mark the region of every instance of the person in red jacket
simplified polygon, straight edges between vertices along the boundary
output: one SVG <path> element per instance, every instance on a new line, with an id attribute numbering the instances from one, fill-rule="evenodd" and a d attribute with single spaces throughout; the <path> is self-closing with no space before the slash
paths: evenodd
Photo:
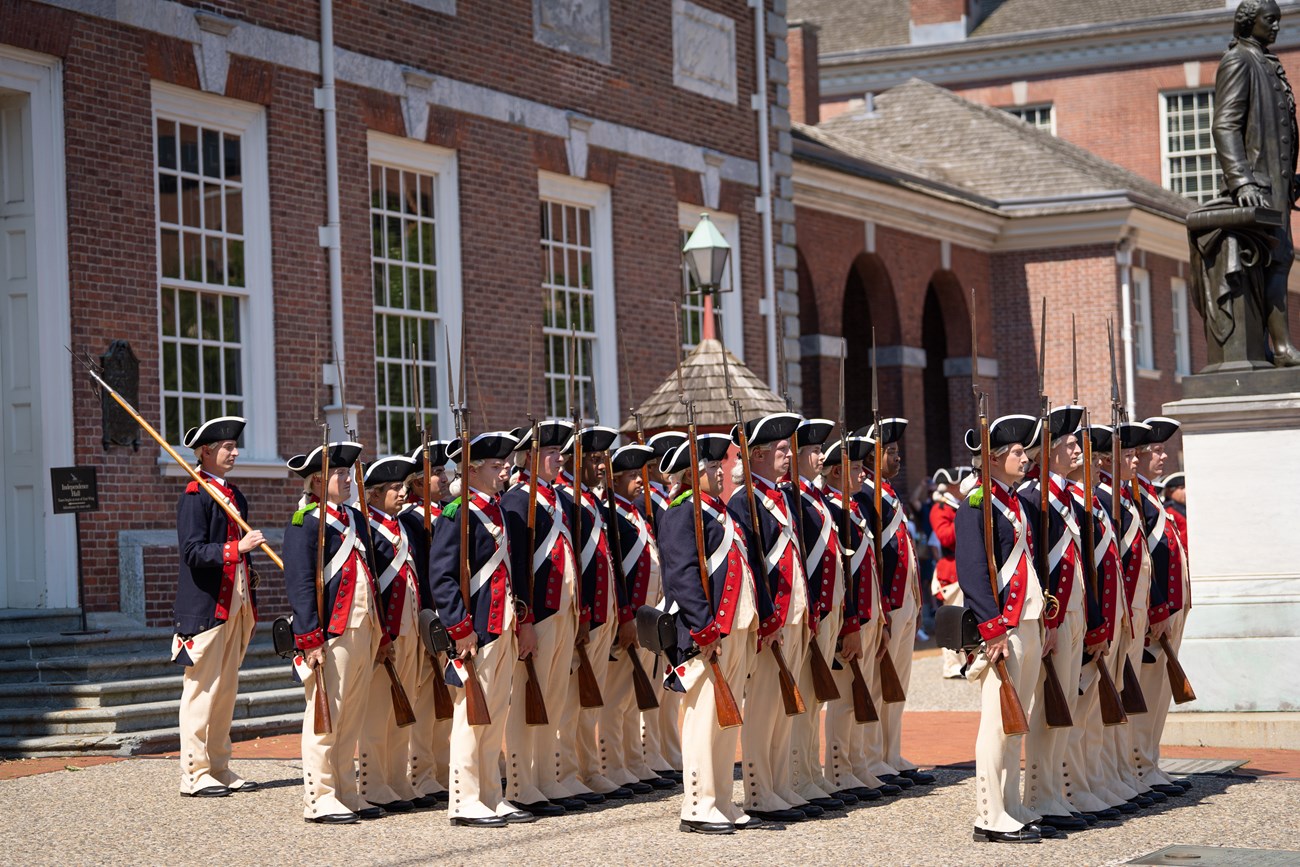
<path id="1" fill-rule="evenodd" d="M 940 554 L 931 584 L 931 589 L 939 605 L 963 605 L 963 596 L 957 581 L 955 554 L 956 540 L 954 520 L 960 501 L 959 487 L 963 479 L 971 475 L 972 469 L 968 466 L 950 469 L 942 467 L 933 474 L 932 479 L 936 485 L 932 498 L 933 503 L 930 510 L 930 523 L 934 538 L 938 542 Z M 962 655 L 956 651 L 944 648 L 943 653 L 943 677 L 948 678 L 960 678 L 963 661 Z"/>

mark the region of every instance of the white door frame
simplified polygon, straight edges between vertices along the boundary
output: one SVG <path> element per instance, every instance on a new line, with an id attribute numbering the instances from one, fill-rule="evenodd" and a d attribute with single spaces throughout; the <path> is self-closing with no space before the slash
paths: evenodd
<path id="1" fill-rule="evenodd" d="M 38 383 L 42 392 L 40 430 L 44 476 L 42 505 L 47 589 L 45 608 L 75 608 L 77 604 L 76 540 L 73 518 L 53 515 L 48 479 L 48 468 L 74 464 L 71 358 L 63 347 L 71 345 L 62 67 L 59 59 L 0 44 L 0 88 L 29 93 L 31 101 L 33 174 L 36 197 L 37 305 L 39 353 Z"/>

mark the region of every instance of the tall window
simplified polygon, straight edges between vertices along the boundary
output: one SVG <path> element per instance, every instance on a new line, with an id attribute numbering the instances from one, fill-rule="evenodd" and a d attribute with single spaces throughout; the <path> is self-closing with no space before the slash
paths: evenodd
<path id="1" fill-rule="evenodd" d="M 614 336 L 612 237 L 608 191 L 606 187 L 543 173 L 540 177 L 540 251 L 542 260 L 543 322 L 546 410 L 552 416 L 567 416 L 574 405 L 584 419 L 617 423 L 623 412 L 617 405 L 619 367 Z M 573 394 L 568 389 L 572 378 Z"/>
<path id="2" fill-rule="evenodd" d="M 1170 190 L 1201 202 L 1206 202 L 1216 196 L 1222 181 L 1222 174 L 1215 153 L 1211 130 L 1214 100 L 1213 88 L 1162 94 L 1162 116 L 1164 132 L 1162 143 L 1164 184 Z"/>
<path id="3" fill-rule="evenodd" d="M 455 260 L 456 219 L 455 210 L 455 160 L 450 151 L 371 132 L 369 137 L 372 276 L 376 373 L 375 406 L 380 454 L 409 453 L 418 446 L 421 426 L 433 435 L 448 435 L 452 428 L 441 383 L 445 382 L 445 348 L 450 341 L 442 332 L 449 324 L 459 328 L 458 264 Z M 416 417 L 416 385 L 423 419 Z M 447 322 L 449 311 L 456 322 Z"/>
<path id="4" fill-rule="evenodd" d="M 1133 310 L 1132 317 L 1136 367 L 1147 369 L 1155 368 L 1151 327 L 1150 274 L 1145 269 L 1133 268 L 1131 273 Z"/>
<path id="5" fill-rule="evenodd" d="M 275 457 L 273 371 L 267 201 L 265 174 L 265 132 L 263 110 L 165 85 L 154 85 L 154 126 L 162 407 L 162 431 L 170 442 L 179 444 L 186 430 L 219 415 L 244 415 L 257 420 L 249 428 L 245 447 L 253 459 Z M 254 379 L 251 370 L 265 371 Z"/>
<path id="6" fill-rule="evenodd" d="M 723 330 L 723 337 L 729 351 L 743 359 L 741 327 L 740 256 L 738 222 L 734 215 L 710 212 L 711 219 L 732 248 L 722 287 L 725 291 L 714 296 L 714 302 L 718 315 L 716 325 Z M 703 296 L 692 280 L 684 259 L 680 263 L 682 288 L 681 313 L 682 350 L 689 353 L 702 340 L 703 324 Z M 679 203 L 679 251 L 684 247 L 700 218 L 701 207 Z"/>
<path id="7" fill-rule="evenodd" d="M 1028 123 L 1041 131 L 1055 135 L 1054 116 L 1054 108 L 1052 104 L 1044 105 L 1008 107 L 1002 110 Z"/>
<path id="8" fill-rule="evenodd" d="M 1172 278 L 1171 283 L 1173 322 L 1172 326 L 1175 358 L 1175 372 L 1179 375 L 1190 375 L 1191 368 L 1189 331 L 1188 293 L 1186 281 L 1181 278 Z"/>

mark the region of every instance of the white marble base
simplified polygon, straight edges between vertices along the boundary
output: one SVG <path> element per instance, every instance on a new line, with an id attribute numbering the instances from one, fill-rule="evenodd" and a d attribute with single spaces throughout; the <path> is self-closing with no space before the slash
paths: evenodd
<path id="1" fill-rule="evenodd" d="M 1294 491 L 1300 479 L 1300 393 L 1181 400 L 1164 406 L 1164 414 L 1181 421 L 1188 496 L 1188 527 L 1193 606 L 1187 618 L 1180 658 L 1199 698 L 1174 711 L 1300 711 L 1300 530 L 1300 500 Z"/>

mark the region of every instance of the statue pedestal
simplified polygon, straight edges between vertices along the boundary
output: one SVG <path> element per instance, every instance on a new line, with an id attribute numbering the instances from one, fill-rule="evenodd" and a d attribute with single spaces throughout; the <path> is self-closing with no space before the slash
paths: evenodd
<path id="1" fill-rule="evenodd" d="M 1164 406 L 1164 414 L 1180 420 L 1188 485 L 1188 525 L 1193 607 L 1187 618 L 1180 658 L 1199 699 L 1175 711 L 1300 711 L 1300 613 L 1300 507 L 1293 490 L 1300 477 L 1300 373 L 1285 392 L 1247 394 L 1248 374 L 1231 395 L 1188 397 Z M 1203 394 L 1193 383 L 1199 376 L 1185 380 L 1189 394 Z"/>

